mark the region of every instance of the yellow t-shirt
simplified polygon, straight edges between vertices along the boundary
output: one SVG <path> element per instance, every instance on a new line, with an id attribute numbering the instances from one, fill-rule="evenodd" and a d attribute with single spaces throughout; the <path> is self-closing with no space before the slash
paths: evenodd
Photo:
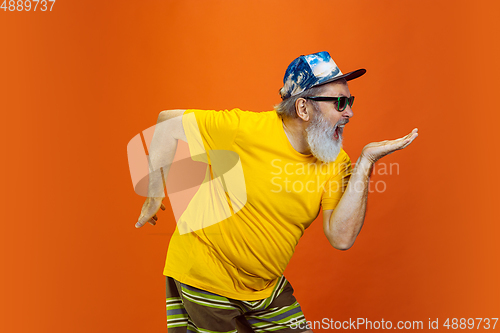
<path id="1" fill-rule="evenodd" d="M 276 283 L 283 273 L 303 232 L 320 213 L 320 205 L 325 209 L 334 209 L 341 198 L 351 174 L 351 164 L 348 156 L 342 149 L 335 162 L 324 164 L 311 155 L 300 154 L 291 145 L 284 131 L 281 120 L 275 111 L 256 113 L 235 109 L 228 111 L 187 110 L 182 117 L 192 159 L 209 163 L 205 180 L 177 223 L 177 228 L 170 242 L 163 274 L 186 284 L 230 298 L 242 300 L 257 300 L 269 297 Z"/>

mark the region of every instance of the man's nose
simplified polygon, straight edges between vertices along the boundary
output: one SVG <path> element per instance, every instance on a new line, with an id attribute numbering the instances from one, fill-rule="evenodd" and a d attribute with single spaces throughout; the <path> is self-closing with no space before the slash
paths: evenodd
<path id="1" fill-rule="evenodd" d="M 346 118 L 352 118 L 353 116 L 353 112 L 350 106 L 348 104 L 347 106 L 342 112 L 342 116 Z"/>

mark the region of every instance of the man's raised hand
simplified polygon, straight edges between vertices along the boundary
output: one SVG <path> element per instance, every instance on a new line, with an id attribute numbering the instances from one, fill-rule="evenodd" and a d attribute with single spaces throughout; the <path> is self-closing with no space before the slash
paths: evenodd
<path id="1" fill-rule="evenodd" d="M 374 163 L 381 158 L 397 150 L 403 149 L 409 145 L 418 135 L 418 129 L 416 128 L 407 135 L 401 138 L 394 140 L 386 140 L 384 141 L 371 143 L 365 146 L 362 151 L 361 156 L 366 158 L 373 163 Z"/>

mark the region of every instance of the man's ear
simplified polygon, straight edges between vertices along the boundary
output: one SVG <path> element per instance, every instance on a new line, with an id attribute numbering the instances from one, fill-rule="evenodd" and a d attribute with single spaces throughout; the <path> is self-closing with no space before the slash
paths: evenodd
<path id="1" fill-rule="evenodd" d="M 295 109 L 298 117 L 304 121 L 308 122 L 311 118 L 310 112 L 313 111 L 307 108 L 307 103 L 306 99 L 302 98 L 298 98 L 295 103 Z"/>

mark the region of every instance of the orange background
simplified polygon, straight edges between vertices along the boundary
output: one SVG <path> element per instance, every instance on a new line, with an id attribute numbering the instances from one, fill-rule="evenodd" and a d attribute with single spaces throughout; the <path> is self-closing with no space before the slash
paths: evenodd
<path id="1" fill-rule="evenodd" d="M 1 307 L 1 332 L 166 332 L 163 267 L 168 241 L 174 227 L 172 212 L 161 213 L 157 227 L 133 228 L 144 200 L 133 192 L 127 162 L 126 145 L 133 136 L 155 123 L 159 111 L 174 108 L 239 108 L 257 111 L 270 110 L 279 100 L 278 90 L 286 67 L 297 55 L 328 50 L 344 73 L 362 67 L 368 70 L 366 75 L 350 83 L 351 93 L 356 96 L 355 115 L 345 132 L 345 148 L 355 162 L 363 146 L 369 142 L 400 137 L 418 126 L 420 135 L 410 147 L 381 160 L 385 163 L 399 163 L 399 175 L 374 175 L 372 180 L 386 182 L 386 192 L 370 194 L 366 223 L 353 248 L 344 253 L 330 247 L 317 220 L 305 234 L 286 273 L 308 320 L 363 318 L 371 320 L 422 320 L 427 326 L 428 319 L 500 317 L 498 187 L 498 103 L 500 7 L 497 1 L 363 0 L 335 1 L 80 1 L 58 0 L 51 12 L 0 12 L 0 89 L 2 153 Z"/>

